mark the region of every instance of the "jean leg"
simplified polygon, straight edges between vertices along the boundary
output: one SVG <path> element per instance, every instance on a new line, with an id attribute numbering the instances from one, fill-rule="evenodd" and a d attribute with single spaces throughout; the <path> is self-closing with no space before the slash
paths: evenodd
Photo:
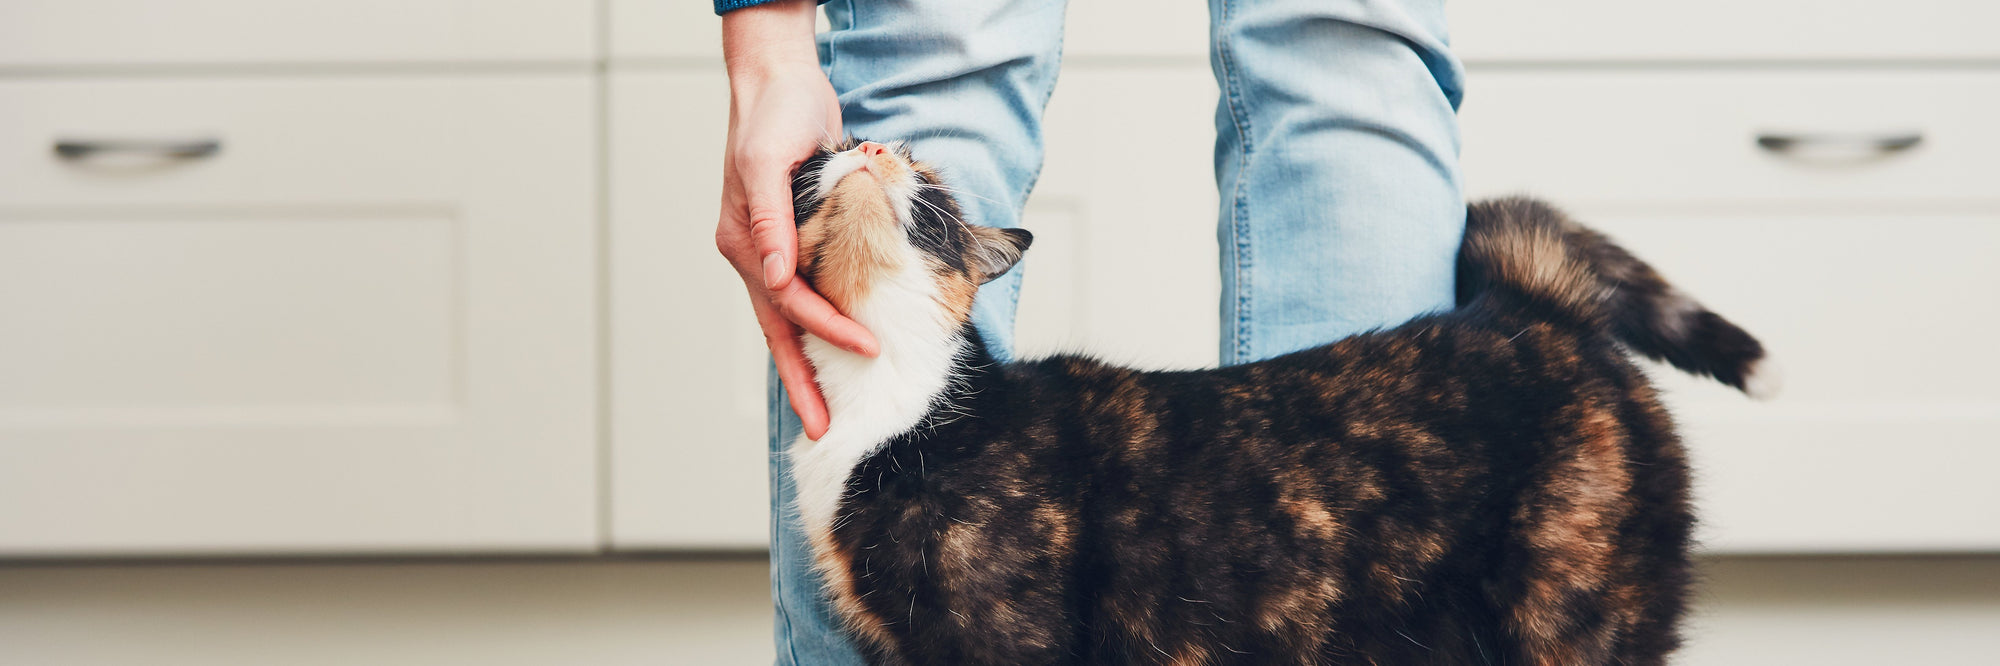
<path id="1" fill-rule="evenodd" d="M 846 132 L 861 139 L 909 142 L 914 157 L 938 167 L 970 223 L 1014 227 L 1042 165 L 1041 119 L 1058 71 L 1065 0 L 834 0 L 824 5 L 832 30 L 819 36 L 820 59 L 840 99 Z M 791 503 L 793 488 L 784 451 L 802 430 L 773 374 L 771 384 L 772 587 L 777 610 L 775 633 L 779 665 L 840 666 L 863 663 L 822 597 L 807 543 Z M 983 286 L 974 304 L 974 321 L 992 352 L 1003 360 L 1011 356 L 1013 323 L 1021 276 L 1019 268 Z"/>
<path id="2" fill-rule="evenodd" d="M 1442 0 L 1210 0 L 1212 26 L 1211 63 L 1223 93 L 1217 111 L 1216 173 L 1222 203 L 1218 228 L 1223 282 L 1221 363 L 1229 364 L 1267 358 L 1451 307 L 1455 259 L 1463 225 L 1456 115 L 1462 69 L 1447 49 Z"/>

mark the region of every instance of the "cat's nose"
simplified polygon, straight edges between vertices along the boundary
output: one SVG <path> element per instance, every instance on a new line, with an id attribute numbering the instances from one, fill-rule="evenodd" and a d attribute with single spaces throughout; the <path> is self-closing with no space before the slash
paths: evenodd
<path id="1" fill-rule="evenodd" d="M 888 151 L 882 144 L 870 141 L 865 141 L 858 145 L 856 149 L 865 155 L 874 156 L 880 155 Z"/>

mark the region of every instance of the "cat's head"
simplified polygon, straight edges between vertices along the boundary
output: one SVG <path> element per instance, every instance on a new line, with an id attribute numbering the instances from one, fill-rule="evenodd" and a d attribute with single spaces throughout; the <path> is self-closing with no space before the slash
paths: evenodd
<path id="1" fill-rule="evenodd" d="M 967 322 L 978 286 L 1005 273 L 1018 262 L 1033 238 L 1026 230 L 983 227 L 966 223 L 952 194 L 934 169 L 914 159 L 900 143 L 883 144 L 852 140 L 825 144 L 796 170 L 793 182 L 795 216 L 799 237 L 799 273 L 837 308 L 852 317 L 884 289 L 903 294 L 926 292 L 953 325 Z"/>

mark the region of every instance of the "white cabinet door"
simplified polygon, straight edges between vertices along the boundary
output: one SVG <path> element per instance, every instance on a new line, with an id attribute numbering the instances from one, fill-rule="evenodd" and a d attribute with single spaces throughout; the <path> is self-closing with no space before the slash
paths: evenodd
<path id="1" fill-rule="evenodd" d="M 614 71 L 609 81 L 610 320 L 611 545 L 619 549 L 759 549 L 767 546 L 766 353 L 740 280 L 716 250 L 714 235 L 719 209 L 721 164 L 728 107 L 726 80 L 719 66 Z"/>
<path id="2" fill-rule="evenodd" d="M 586 61 L 597 54 L 595 4 L 566 0 L 344 0 L 335 3 L 315 0 L 10 0 L 0 4 L 0 66 L 65 66 L 314 63 Z"/>
<path id="3" fill-rule="evenodd" d="M 1694 455 L 1705 542 L 1722 552 L 1820 552 L 1989 550 L 2000 547 L 2000 488 L 1989 471 L 2000 464 L 2000 352 L 1990 341 L 1999 317 L 2000 198 L 1995 198 L 1992 156 L 2000 151 L 2000 74 L 1979 72 L 1525 73 L 1484 74 L 1464 110 L 1466 171 L 1474 195 L 1525 192 L 1544 194 L 1620 240 L 1682 287 L 1763 339 L 1786 373 L 1786 391 L 1772 403 L 1754 403 L 1711 383 L 1659 371 Z M 1833 143 L 1778 152 L 1758 146 L 1760 134 Z M 1916 135 L 1922 142 L 1900 151 L 1873 148 L 1867 142 Z"/>
<path id="4" fill-rule="evenodd" d="M 0 83 L 0 553 L 9 556 L 588 550 L 597 544 L 594 306 L 594 92 L 589 76 L 581 75 L 276 79 L 30 80 Z M 167 158 L 150 149 L 209 141 L 214 152 Z M 61 142 L 111 151 L 65 159 L 53 148 Z"/>
<path id="5" fill-rule="evenodd" d="M 1046 163 L 1024 214 L 1023 225 L 1036 235 L 1023 261 L 1025 271 L 1017 325 L 1018 350 L 1027 357 L 1065 351 L 1085 351 L 1136 366 L 1152 368 L 1213 366 L 1218 358 L 1220 285 L 1216 231 L 1218 203 L 1213 176 L 1213 113 L 1217 90 L 1206 67 L 1137 67 L 1070 63 L 1045 117 Z"/>

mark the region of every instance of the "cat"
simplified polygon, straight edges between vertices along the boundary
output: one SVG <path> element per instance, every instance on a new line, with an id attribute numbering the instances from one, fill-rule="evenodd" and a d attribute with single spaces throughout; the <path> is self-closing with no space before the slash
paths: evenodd
<path id="1" fill-rule="evenodd" d="M 1689 467 L 1668 415 L 1626 349 L 1755 394 L 1771 376 L 1758 340 L 1671 288 L 1649 266 L 1545 204 L 1517 197 L 1469 205 L 1454 310 L 1256 363 L 1192 371 L 1138 371 L 1073 354 L 1000 364 L 986 350 L 969 317 L 977 286 L 1010 270 L 1032 242 L 1028 231 L 967 225 L 940 174 L 899 146 L 849 140 L 823 146 L 794 173 L 800 275 L 842 312 L 868 327 L 880 341 L 880 357 L 864 358 L 807 335 L 804 344 L 831 414 L 831 428 L 817 442 L 801 436 L 790 448 L 799 512 L 826 595 L 855 642 L 878 664 L 1660 664 L 1676 646 L 1690 581 Z"/>

